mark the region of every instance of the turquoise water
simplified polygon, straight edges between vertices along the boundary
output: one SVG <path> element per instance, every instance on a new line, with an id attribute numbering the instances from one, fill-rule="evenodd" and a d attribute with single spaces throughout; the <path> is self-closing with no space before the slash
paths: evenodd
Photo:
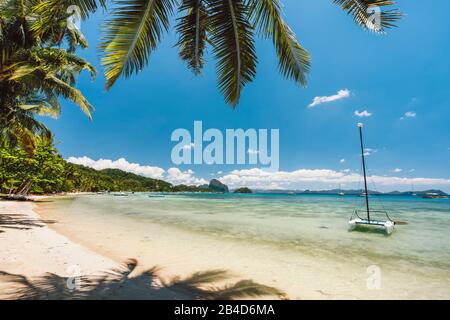
<path id="1" fill-rule="evenodd" d="M 386 262 L 403 260 L 425 266 L 450 269 L 450 199 L 427 199 L 405 196 L 381 196 L 371 197 L 372 209 L 388 210 L 392 220 L 407 222 L 407 225 L 398 225 L 392 235 L 386 237 L 383 233 L 363 232 L 347 232 L 347 221 L 355 208 L 364 209 L 363 198 L 351 196 L 267 194 L 239 195 L 233 194 L 166 194 L 162 197 L 143 193 L 121 197 L 106 195 L 81 196 L 74 199 L 54 202 L 53 206 L 64 206 L 65 215 L 108 216 L 110 221 L 124 221 L 142 223 L 153 223 L 175 227 L 196 233 L 201 233 L 220 239 L 232 239 L 241 241 L 265 243 L 277 247 L 308 251 L 313 254 L 334 255 L 337 251 L 344 256 L 352 256 L 356 253 L 381 258 Z M 371 218 L 377 218 L 374 213 Z"/>

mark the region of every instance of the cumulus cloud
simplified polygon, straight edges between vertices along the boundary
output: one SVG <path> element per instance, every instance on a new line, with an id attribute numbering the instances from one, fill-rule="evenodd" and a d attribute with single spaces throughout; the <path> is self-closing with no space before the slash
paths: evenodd
<path id="1" fill-rule="evenodd" d="M 182 171 L 178 168 L 171 168 L 167 170 L 167 174 L 165 178 L 165 180 L 171 183 L 175 184 L 179 184 L 196 185 L 207 184 L 208 182 L 206 180 L 195 177 L 194 172 L 191 170 Z"/>
<path id="2" fill-rule="evenodd" d="M 341 159 L 340 162 L 341 163 L 345 163 L 347 161 L 345 159 Z"/>
<path id="3" fill-rule="evenodd" d="M 359 112 L 361 111 L 356 110 L 354 113 L 355 116 L 360 117 L 369 117 L 373 115 L 373 113 L 371 113 L 366 110 Z"/>
<path id="4" fill-rule="evenodd" d="M 343 99 L 350 97 L 350 93 L 352 93 L 347 89 L 342 89 L 344 90 L 339 90 L 337 94 L 329 96 L 317 96 L 313 99 L 312 103 L 307 107 L 312 108 L 313 108 L 321 104 L 335 101 Z"/>
<path id="5" fill-rule="evenodd" d="M 165 170 L 161 168 L 152 166 L 143 166 L 139 164 L 135 163 L 129 163 L 126 159 L 122 158 L 115 160 L 104 159 L 94 160 L 88 157 L 85 156 L 81 157 L 69 157 L 67 160 L 68 162 L 92 168 L 97 170 L 108 169 L 119 169 L 128 172 L 147 177 L 158 179 L 162 179 L 164 174 Z"/>
<path id="6" fill-rule="evenodd" d="M 401 168 L 396 168 L 392 170 L 392 172 L 397 173 L 399 173 L 403 171 Z"/>
<path id="7" fill-rule="evenodd" d="M 273 172 L 257 168 L 243 170 L 235 170 L 225 174 L 221 171 L 217 172 L 220 180 L 231 188 L 248 187 L 255 189 L 315 189 L 326 188 L 340 184 L 356 188 L 361 180 L 361 175 L 357 172 L 349 169 L 338 171 L 327 169 L 301 169 L 293 171 L 281 171 Z M 126 159 L 122 158 L 115 160 L 102 159 L 94 160 L 88 157 L 69 157 L 67 161 L 100 170 L 108 168 L 114 168 L 152 178 L 161 179 L 174 184 L 200 185 L 209 183 L 204 179 L 196 176 L 194 171 L 190 170 L 183 171 L 178 168 L 171 168 L 166 171 L 164 169 L 154 166 L 146 166 L 135 163 L 130 163 Z M 435 187 L 442 186 L 450 187 L 450 179 L 424 178 L 407 178 L 391 176 L 374 176 L 369 176 L 369 180 L 382 187 L 394 187 L 403 186 L 407 187 L 413 184 L 419 186 Z M 374 149 L 366 149 L 370 151 L 374 153 Z"/>
<path id="8" fill-rule="evenodd" d="M 369 148 L 365 148 L 364 151 L 365 149 L 364 154 L 365 156 L 369 156 L 373 154 L 378 152 L 378 150 L 377 149 Z"/>
<path id="9" fill-rule="evenodd" d="M 338 171 L 326 169 L 303 169 L 292 171 L 285 171 L 271 172 L 257 168 L 245 170 L 235 170 L 226 175 L 221 177 L 221 181 L 233 188 L 246 186 L 251 188 L 260 189 L 286 189 L 309 188 L 315 187 L 320 188 L 326 187 L 330 185 L 347 184 L 356 187 L 361 180 L 361 175 L 357 173 L 349 171 Z M 450 186 L 450 179 L 420 178 L 405 178 L 389 176 L 378 176 L 374 175 L 369 177 L 369 181 L 373 182 L 378 185 L 394 187 L 416 185 L 439 186 Z"/>
<path id="10" fill-rule="evenodd" d="M 67 160 L 68 162 L 92 168 L 97 170 L 110 169 L 119 169 L 123 171 L 128 172 L 147 177 L 156 179 L 160 179 L 176 184 L 198 185 L 207 183 L 206 180 L 195 177 L 193 170 L 182 171 L 177 168 L 171 168 L 166 171 L 162 168 L 154 166 L 147 166 L 129 162 L 123 158 L 116 160 L 103 159 L 95 160 L 85 156 L 81 157 L 69 157 Z"/>
<path id="11" fill-rule="evenodd" d="M 417 114 L 417 113 L 413 111 L 409 111 L 405 113 L 404 116 L 403 116 L 399 119 L 404 120 L 406 118 L 415 118 Z"/>

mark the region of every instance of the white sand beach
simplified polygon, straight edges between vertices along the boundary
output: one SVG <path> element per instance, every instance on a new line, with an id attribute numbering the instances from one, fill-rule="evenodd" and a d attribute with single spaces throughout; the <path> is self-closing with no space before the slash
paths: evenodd
<path id="1" fill-rule="evenodd" d="M 251 281 L 244 281 L 233 283 L 237 291 L 229 290 L 229 274 L 222 270 L 209 270 L 204 273 L 188 269 L 183 270 L 185 277 L 173 276 L 159 277 L 160 271 L 157 267 L 147 268 L 133 259 L 117 261 L 93 251 L 65 237 L 50 227 L 55 221 L 41 219 L 35 211 L 37 204 L 32 202 L 0 201 L 0 299 L 170 299 L 221 299 L 257 297 L 284 297 L 274 289 L 260 285 Z M 81 288 L 68 287 L 76 283 L 70 278 L 76 278 Z M 213 282 L 224 287 L 208 286 Z M 246 289 L 248 293 L 242 294 Z"/>
<path id="2" fill-rule="evenodd" d="M 82 271 L 80 275 L 94 274 L 117 266 L 117 262 L 96 253 L 74 242 L 59 234 L 48 226 L 48 222 L 42 221 L 33 209 L 37 205 L 31 202 L 0 201 L 0 219 L 1 223 L 0 234 L 0 271 L 4 273 L 19 274 L 28 277 L 40 276 L 46 273 L 53 273 L 62 277 L 72 276 L 78 270 Z M 6 288 L 5 283 L 0 275 L 0 298 L 5 298 L 4 294 L 11 294 L 10 288 Z"/>
<path id="3" fill-rule="evenodd" d="M 258 288 L 270 298 L 310 299 L 448 299 L 450 284 L 447 277 L 448 272 L 437 264 L 416 260 L 396 259 L 390 255 L 384 256 L 372 249 L 355 254 L 355 250 L 339 244 L 340 248 L 331 252 L 323 246 L 327 242 L 311 243 L 307 241 L 307 228 L 295 233 L 305 237 L 302 242 L 287 241 L 285 245 L 263 241 L 243 240 L 238 237 L 222 236 L 212 226 L 203 229 L 208 216 L 188 214 L 198 231 L 182 228 L 174 222 L 153 222 L 140 212 L 153 212 L 157 208 L 162 209 L 161 215 L 168 218 L 178 210 L 177 204 L 182 205 L 181 210 L 186 211 L 191 200 L 166 199 L 153 209 L 143 204 L 147 201 L 143 196 L 127 199 L 93 195 L 80 198 L 74 202 L 73 198 L 41 203 L 0 201 L 0 292 L 3 298 L 14 298 L 17 282 L 11 281 L 19 276 L 30 279 L 52 273 L 65 285 L 66 277 L 73 276 L 74 269 L 98 284 L 98 276 L 104 272 L 120 266 L 131 258 L 138 261 L 129 263 L 130 268 L 114 273 L 114 292 L 104 295 L 105 289 L 94 288 L 95 293 L 81 298 L 154 299 L 195 298 L 200 295 L 209 298 L 249 298 L 262 296 L 222 296 L 217 292 L 201 291 L 200 287 L 238 283 L 248 288 Z M 381 280 L 379 288 L 371 288 L 367 285 L 371 275 L 367 268 L 373 265 L 381 267 Z M 266 232 L 264 225 L 269 220 L 257 220 L 264 224 L 255 229 L 241 212 L 240 219 L 247 236 L 254 232 Z M 43 292 L 34 293 L 33 298 L 71 298 L 70 293 L 46 296 L 49 283 L 45 283 Z M 388 240 L 371 235 L 363 235 L 367 241 L 374 240 L 375 246 L 382 249 Z M 276 227 L 277 219 L 273 217 L 267 227 L 278 232 L 289 232 L 288 225 Z M 320 237 L 333 236 L 331 229 L 314 229 L 324 230 Z M 344 231 L 345 237 L 355 237 Z M 171 214 L 165 206 L 173 207 Z M 276 294 L 268 288 L 277 288 Z M 136 200 L 144 206 L 137 207 Z M 239 282 L 247 279 L 255 282 Z M 299 226 L 309 222 L 305 219 Z M 203 212 L 200 206 L 196 211 Z"/>

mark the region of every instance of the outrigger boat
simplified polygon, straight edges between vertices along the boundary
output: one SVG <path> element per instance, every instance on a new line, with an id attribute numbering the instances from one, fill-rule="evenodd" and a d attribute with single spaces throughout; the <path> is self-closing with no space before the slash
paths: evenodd
<path id="1" fill-rule="evenodd" d="M 364 151 L 363 136 L 362 131 L 363 125 L 362 123 L 358 123 L 359 132 L 360 136 L 360 140 L 362 160 L 364 180 L 365 194 L 364 192 L 366 210 L 355 210 L 351 217 L 349 221 L 349 230 L 352 231 L 359 227 L 366 228 L 384 228 L 385 233 L 388 235 L 392 233 L 394 229 L 395 223 L 388 215 L 387 211 L 374 210 L 370 210 L 369 201 L 369 194 L 367 185 L 367 181 L 365 159 Z M 370 213 L 382 213 L 386 215 L 386 220 L 371 219 Z M 361 217 L 362 213 L 366 213 L 367 217 L 363 218 Z"/>

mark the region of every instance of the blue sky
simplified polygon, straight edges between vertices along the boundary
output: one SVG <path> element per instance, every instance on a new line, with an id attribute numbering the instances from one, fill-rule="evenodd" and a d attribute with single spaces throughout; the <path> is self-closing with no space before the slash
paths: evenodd
<path id="1" fill-rule="evenodd" d="M 340 182 L 348 187 L 355 186 L 351 171 L 360 168 L 357 122 L 365 122 L 366 147 L 376 150 L 368 159 L 371 174 L 378 177 L 379 189 L 410 189 L 413 183 L 419 189 L 435 186 L 450 192 L 450 130 L 448 125 L 450 117 L 450 24 L 447 16 L 450 11 L 450 1 L 434 0 L 432 6 L 419 1 L 398 1 L 398 6 L 405 15 L 397 28 L 382 36 L 363 31 L 341 10 L 329 0 L 306 1 L 284 0 L 286 19 L 302 44 L 312 54 L 312 66 L 307 88 L 302 88 L 278 74 L 275 51 L 270 40 L 258 40 L 257 47 L 259 62 L 256 80 L 245 88 L 241 101 L 235 111 L 226 105 L 216 86 L 214 61 L 210 58 L 202 76 L 194 77 L 179 58 L 175 44 L 177 39 L 172 29 L 152 56 L 149 66 L 138 75 L 127 80 L 120 80 L 109 92 L 105 92 L 98 48 L 101 22 L 104 18 L 102 12 L 82 23 L 81 27 L 90 44 L 90 49 L 78 52 L 98 67 L 99 75 L 92 83 L 87 74 L 80 77 L 78 86 L 96 108 L 92 123 L 74 106 L 66 102 L 59 120 L 45 120 L 55 134 L 58 148 L 64 157 L 88 157 L 92 160 L 125 158 L 128 163 L 160 168 L 165 172 L 160 176 L 175 182 L 194 182 L 216 176 L 235 186 L 245 182 L 255 187 L 317 188 L 334 187 Z M 280 130 L 280 170 L 287 175 L 266 177 L 258 170 L 249 171 L 253 166 L 184 165 L 170 174 L 167 170 L 175 166 L 171 160 L 171 150 L 175 144 L 170 139 L 172 131 L 178 128 L 192 129 L 194 120 L 203 120 L 203 127 L 224 130 L 228 128 L 272 128 Z M 350 92 L 350 97 L 308 108 L 315 97 L 332 96 L 345 89 Z M 362 118 L 355 116 L 355 111 L 366 111 L 373 115 Z M 423 178 L 427 180 L 401 180 L 397 178 Z M 416 116 L 406 118 L 407 111 Z M 292 181 L 282 184 L 284 178 Z"/>

